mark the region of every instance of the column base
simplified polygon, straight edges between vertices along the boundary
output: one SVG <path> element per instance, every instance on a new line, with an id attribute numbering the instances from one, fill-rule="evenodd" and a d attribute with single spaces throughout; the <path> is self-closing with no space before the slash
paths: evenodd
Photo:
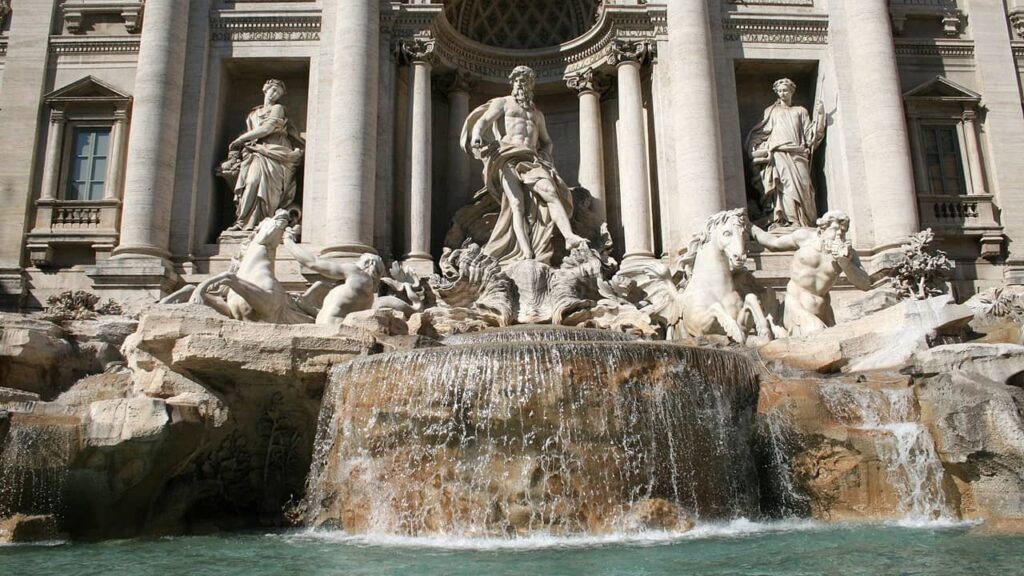
<path id="1" fill-rule="evenodd" d="M 93 282 L 94 290 L 102 297 L 113 299 L 129 310 L 134 310 L 156 302 L 179 287 L 183 282 L 168 259 L 149 256 L 120 256 L 99 262 L 95 266 L 86 268 L 85 273 Z"/>
<path id="2" fill-rule="evenodd" d="M 418 277 L 428 277 L 435 273 L 435 267 L 433 259 L 429 255 L 423 254 L 409 254 L 402 261 L 402 267 L 410 273 Z"/>
<path id="3" fill-rule="evenodd" d="M 638 251 L 624 254 L 621 265 L 623 267 L 638 263 L 644 261 L 658 259 L 652 251 Z"/>
<path id="4" fill-rule="evenodd" d="M 27 294 L 27 284 L 25 275 L 23 269 L 19 268 L 4 268 L 0 270 L 0 310 L 14 311 L 19 310 L 24 306 L 24 302 Z"/>
<path id="5" fill-rule="evenodd" d="M 364 254 L 368 253 L 373 254 L 377 254 L 377 250 L 372 246 L 359 243 L 352 243 L 350 244 L 338 244 L 326 246 L 321 251 L 321 256 L 329 258 L 350 259 L 357 259 Z"/>

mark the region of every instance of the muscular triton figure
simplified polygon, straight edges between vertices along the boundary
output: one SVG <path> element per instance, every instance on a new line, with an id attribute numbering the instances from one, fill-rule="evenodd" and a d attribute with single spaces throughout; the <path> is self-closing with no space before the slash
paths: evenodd
<path id="1" fill-rule="evenodd" d="M 513 260 L 532 259 L 549 262 L 554 252 L 552 241 L 555 229 L 561 234 L 568 249 L 586 241 L 571 229 L 572 197 L 569 188 L 558 175 L 552 160 L 553 145 L 547 130 L 544 116 L 535 106 L 533 100 L 535 73 L 527 66 L 518 66 L 509 75 L 513 94 L 491 100 L 471 113 L 463 129 L 462 142 L 464 149 L 483 161 L 483 174 L 487 189 L 501 204 L 501 211 L 484 251 L 504 264 Z"/>
<path id="2" fill-rule="evenodd" d="M 338 325 L 349 314 L 373 308 L 381 277 L 386 272 L 381 258 L 374 254 L 363 254 L 356 263 L 317 257 L 309 253 L 296 242 L 296 232 L 292 228 L 284 236 L 284 244 L 294 258 L 307 267 L 330 279 L 343 281 L 326 294 L 316 316 L 316 324 Z M 317 283 L 306 294 L 318 292 L 321 283 Z"/>
<path id="3" fill-rule="evenodd" d="M 784 325 L 791 337 L 814 333 L 834 324 L 834 318 L 829 296 L 829 292 L 844 272 L 852 284 L 860 290 L 870 290 L 871 282 L 846 236 L 849 226 L 849 216 L 844 212 L 832 209 L 817 220 L 817 229 L 798 229 L 790 233 L 777 237 L 755 226 L 751 227 L 753 236 L 763 247 L 773 251 L 795 251 L 790 270 L 790 280 L 787 286 L 785 298 Z"/>

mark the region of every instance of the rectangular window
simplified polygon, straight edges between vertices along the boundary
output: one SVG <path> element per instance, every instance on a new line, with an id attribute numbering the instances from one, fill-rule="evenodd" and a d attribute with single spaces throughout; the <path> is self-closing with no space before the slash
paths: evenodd
<path id="1" fill-rule="evenodd" d="M 65 200 L 98 200 L 103 198 L 104 192 L 110 141 L 110 128 L 88 127 L 79 127 L 74 129 L 72 134 L 71 151 Z"/>
<path id="2" fill-rule="evenodd" d="M 955 126 L 922 126 L 921 130 L 924 149 L 925 163 L 930 194 L 937 195 L 959 195 L 966 194 L 966 186 L 957 131 Z"/>

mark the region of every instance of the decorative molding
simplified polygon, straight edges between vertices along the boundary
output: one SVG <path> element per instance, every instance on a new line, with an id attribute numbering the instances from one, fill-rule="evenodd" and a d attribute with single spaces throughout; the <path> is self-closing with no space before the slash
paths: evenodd
<path id="1" fill-rule="evenodd" d="M 432 35 L 429 31 L 423 31 L 411 38 L 404 38 L 398 41 L 399 48 L 402 59 L 406 64 L 413 63 L 425 63 L 429 65 L 436 65 L 438 62 L 438 57 L 436 53 L 436 48 L 437 44 Z"/>
<path id="2" fill-rule="evenodd" d="M 898 57 L 910 58 L 915 57 L 933 57 L 957 59 L 974 59 L 974 41 L 963 40 L 925 39 L 921 40 L 913 39 L 896 39 L 895 46 L 895 52 Z"/>
<path id="3" fill-rule="evenodd" d="M 779 6 L 797 6 L 814 7 L 814 0 L 728 0 L 728 4 L 754 6 L 758 5 Z"/>
<path id="4" fill-rule="evenodd" d="M 249 12 L 242 14 L 223 12 L 212 15 L 210 19 L 210 28 L 211 40 L 215 42 L 301 41 L 316 41 L 320 40 L 321 20 L 319 13 L 303 12 L 287 13 L 288 12 Z"/>
<path id="5" fill-rule="evenodd" d="M 606 60 L 608 64 L 616 66 L 620 64 L 629 63 L 634 63 L 641 65 L 649 58 L 651 50 L 649 43 L 644 41 L 624 40 L 616 38 L 611 42 L 611 51 Z"/>
<path id="6" fill-rule="evenodd" d="M 829 23 L 827 17 L 819 17 L 812 19 L 782 19 L 733 15 L 723 20 L 722 24 L 724 40 L 728 42 L 779 44 L 823 45 L 828 43 L 828 31 Z"/>
<path id="7" fill-rule="evenodd" d="M 138 36 L 78 37 L 68 37 L 54 36 L 50 38 L 49 52 L 56 55 L 79 54 L 114 54 L 118 53 L 137 54 L 140 47 L 140 40 Z"/>
<path id="8" fill-rule="evenodd" d="M 611 79 L 593 68 L 587 68 L 569 76 L 565 79 L 567 87 L 580 94 L 591 92 L 601 94 L 608 90 L 612 84 Z"/>
<path id="9" fill-rule="evenodd" d="M 82 25 L 86 16 L 106 14 L 112 14 L 122 17 L 126 30 L 130 34 L 137 34 L 141 32 L 141 25 L 144 8 L 144 2 L 140 0 L 66 0 L 60 8 L 66 28 L 72 34 L 78 34 L 82 32 Z"/>
<path id="10" fill-rule="evenodd" d="M 465 71 L 478 79 L 504 84 L 510 71 L 517 65 L 528 65 L 535 71 L 539 83 L 562 83 L 566 77 L 589 68 L 597 69 L 608 65 L 607 61 L 612 52 L 612 40 L 646 42 L 649 51 L 654 51 L 655 41 L 662 40 L 667 36 L 667 15 L 664 5 L 607 5 L 601 11 L 596 25 L 580 37 L 557 46 L 539 49 L 517 50 L 484 45 L 460 34 L 440 11 L 438 5 L 402 5 L 394 28 L 397 37 L 410 37 L 420 30 L 430 29 L 437 42 L 437 53 L 443 66 Z"/>

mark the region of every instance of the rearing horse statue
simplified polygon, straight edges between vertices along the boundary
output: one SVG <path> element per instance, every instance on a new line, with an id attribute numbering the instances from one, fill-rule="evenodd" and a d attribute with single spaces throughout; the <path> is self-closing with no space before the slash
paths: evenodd
<path id="1" fill-rule="evenodd" d="M 241 247 L 238 256 L 228 271 L 212 276 L 191 290 L 187 287 L 163 301 L 169 303 L 182 299 L 186 294 L 190 295 L 189 302 L 208 305 L 226 316 L 238 320 L 286 324 L 311 323 L 313 318 L 301 310 L 275 276 L 276 251 L 291 220 L 289 211 L 281 209 L 272 217 L 265 218 Z"/>
<path id="2" fill-rule="evenodd" d="M 759 337 L 770 339 L 773 337 L 770 320 L 765 316 L 758 298 L 755 294 L 742 295 L 735 286 L 734 274 L 745 266 L 746 258 L 747 219 L 745 209 L 741 208 L 717 213 L 708 218 L 702 231 L 694 236 L 682 261 L 692 271 L 681 298 L 683 322 L 688 333 L 694 337 L 712 334 L 724 334 L 738 343 L 745 343 L 747 336 L 747 323 L 752 319 Z"/>

